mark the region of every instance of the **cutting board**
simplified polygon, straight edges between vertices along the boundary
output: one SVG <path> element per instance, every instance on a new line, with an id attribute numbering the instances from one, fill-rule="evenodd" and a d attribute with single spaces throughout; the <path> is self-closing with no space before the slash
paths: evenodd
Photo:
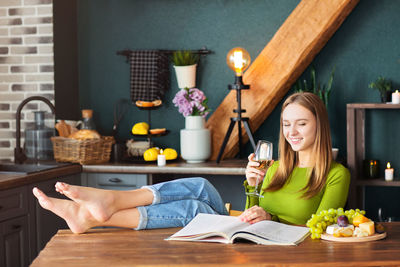
<path id="1" fill-rule="evenodd" d="M 320 239 L 325 240 L 339 242 L 363 242 L 374 241 L 382 239 L 386 237 L 387 235 L 387 233 L 385 231 L 384 233 L 378 234 L 376 233 L 373 235 L 365 237 L 336 237 L 332 235 L 328 234 L 322 234 Z"/>

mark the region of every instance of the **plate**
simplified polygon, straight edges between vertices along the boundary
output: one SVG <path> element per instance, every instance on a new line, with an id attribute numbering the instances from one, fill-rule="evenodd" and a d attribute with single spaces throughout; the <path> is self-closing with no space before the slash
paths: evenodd
<path id="1" fill-rule="evenodd" d="M 332 235 L 328 234 L 322 234 L 321 237 L 322 240 L 325 240 L 337 242 L 363 242 L 374 241 L 382 239 L 386 237 L 387 235 L 387 233 L 386 232 L 379 234 L 375 233 L 374 235 L 363 237 L 336 237 Z"/>

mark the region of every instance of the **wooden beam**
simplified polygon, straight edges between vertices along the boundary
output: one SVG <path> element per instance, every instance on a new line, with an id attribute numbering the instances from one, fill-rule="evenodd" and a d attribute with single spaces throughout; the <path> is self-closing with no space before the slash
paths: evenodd
<path id="1" fill-rule="evenodd" d="M 242 107 L 248 111 L 242 115 L 250 118 L 250 125 L 253 132 L 262 124 L 298 78 L 335 32 L 360 0 L 331 0 L 327 1 L 315 0 L 302 0 L 251 65 L 245 73 L 243 78 L 245 83 L 251 86 L 250 90 L 242 90 Z M 211 130 L 213 143 L 211 159 L 216 159 L 230 122 L 230 117 L 235 117 L 236 113 L 231 112 L 236 108 L 236 90 L 231 90 L 224 100 L 207 121 L 206 126 Z M 238 152 L 238 132 L 236 125 L 226 146 L 223 158 L 233 158 Z M 243 128 L 243 140 L 247 142 L 248 138 Z"/>

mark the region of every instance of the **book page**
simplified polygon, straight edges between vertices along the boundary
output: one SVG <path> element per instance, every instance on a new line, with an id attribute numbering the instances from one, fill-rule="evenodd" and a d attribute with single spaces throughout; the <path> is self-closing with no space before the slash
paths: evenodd
<path id="1" fill-rule="evenodd" d="M 309 231 L 307 227 L 296 226 L 280 223 L 273 221 L 261 221 L 251 225 L 242 230 L 241 232 L 249 232 L 258 236 L 274 241 L 284 243 L 291 243 L 296 244 L 300 242 L 308 235 Z"/>
<path id="2" fill-rule="evenodd" d="M 182 229 L 170 237 L 170 239 L 177 237 L 185 237 L 189 238 L 204 237 L 208 233 L 224 233 L 224 235 L 228 240 L 232 234 L 237 231 L 244 228 L 251 224 L 240 221 L 237 217 L 223 215 L 205 214 L 200 213 L 187 225 Z"/>

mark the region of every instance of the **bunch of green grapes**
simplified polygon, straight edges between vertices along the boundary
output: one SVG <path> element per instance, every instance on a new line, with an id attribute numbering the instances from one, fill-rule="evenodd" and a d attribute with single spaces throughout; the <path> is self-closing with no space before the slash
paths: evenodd
<path id="1" fill-rule="evenodd" d="M 336 223 L 339 216 L 344 215 L 348 218 L 349 223 L 352 224 L 354 217 L 360 214 L 365 215 L 365 211 L 357 209 L 356 210 L 352 209 L 344 211 L 343 208 L 334 209 L 332 208 L 328 210 L 323 210 L 316 214 L 312 214 L 311 218 L 307 221 L 306 226 L 310 228 L 311 238 L 314 239 L 319 239 L 322 233 L 326 230 L 327 226 L 331 225 Z"/>

